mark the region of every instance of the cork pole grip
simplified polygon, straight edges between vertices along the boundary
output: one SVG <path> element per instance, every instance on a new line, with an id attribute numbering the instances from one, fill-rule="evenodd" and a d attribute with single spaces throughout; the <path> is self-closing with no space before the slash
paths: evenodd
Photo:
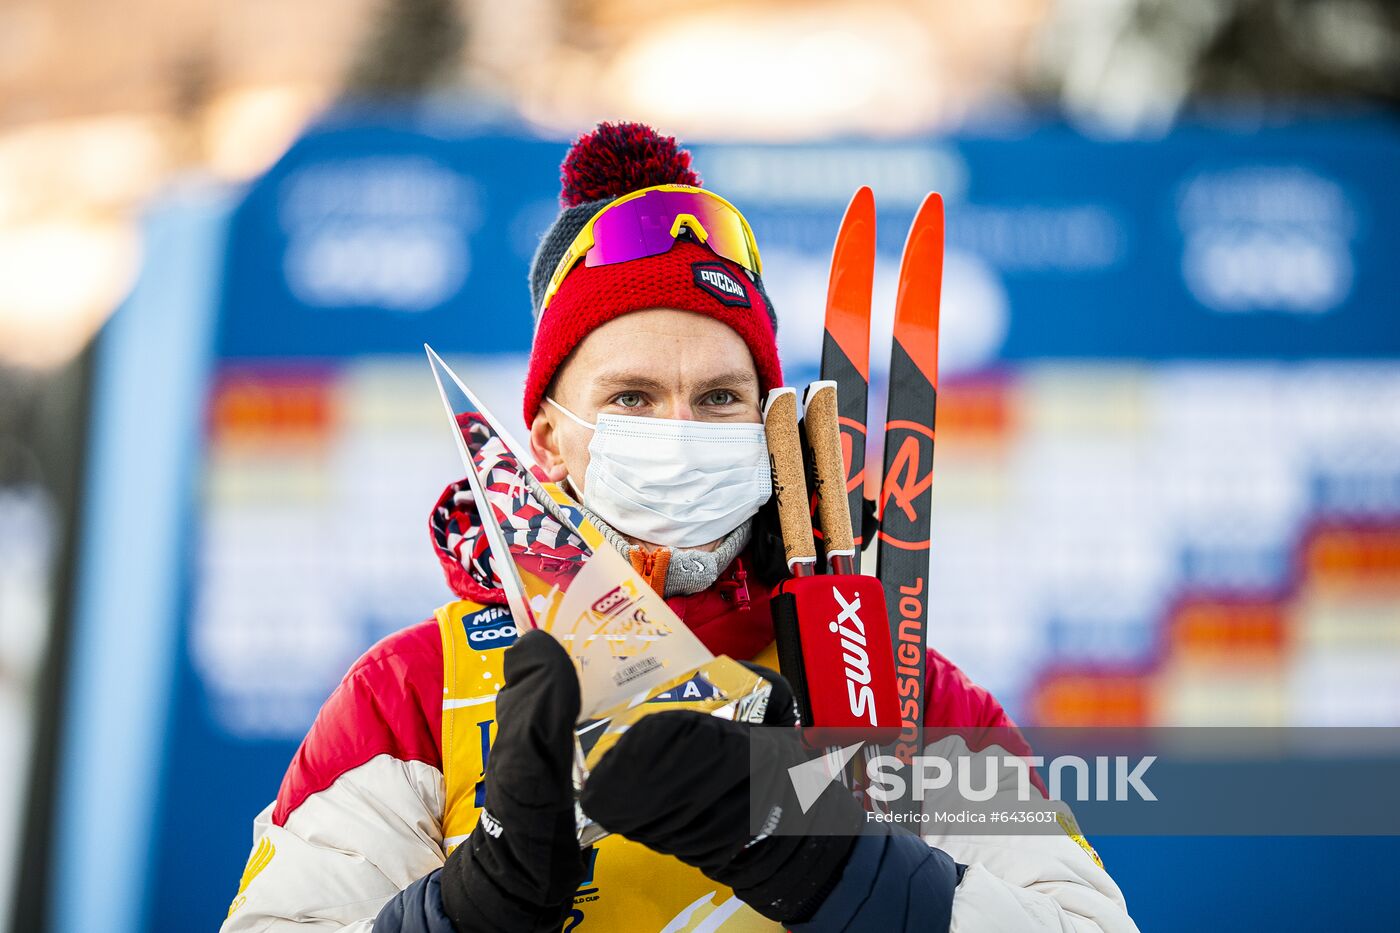
<path id="1" fill-rule="evenodd" d="M 855 546 L 846 487 L 846 472 L 843 454 L 837 400 L 837 385 L 832 380 L 812 383 L 807 392 L 804 419 L 808 444 L 812 452 L 815 472 L 819 525 L 823 533 L 829 564 L 833 557 L 854 555 Z"/>
<path id="2" fill-rule="evenodd" d="M 810 517 L 797 413 L 797 391 L 789 386 L 770 390 L 764 412 L 765 430 L 787 564 L 794 575 L 803 576 L 815 572 L 816 552 Z"/>

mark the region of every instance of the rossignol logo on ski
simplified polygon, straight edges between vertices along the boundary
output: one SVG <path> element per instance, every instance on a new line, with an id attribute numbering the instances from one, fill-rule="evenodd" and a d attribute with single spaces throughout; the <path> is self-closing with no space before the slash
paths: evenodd
<path id="1" fill-rule="evenodd" d="M 836 619 L 829 623 L 829 630 L 840 638 L 849 707 L 851 714 L 857 719 L 863 719 L 873 726 L 879 726 L 876 714 L 874 693 L 871 687 L 870 659 L 866 647 L 866 632 L 864 623 L 860 617 L 861 599 L 858 592 L 850 601 L 834 586 L 830 592 L 841 607 Z"/>
<path id="2" fill-rule="evenodd" d="M 887 467 L 880 494 L 880 539 L 898 548 L 910 550 L 925 550 L 929 548 L 929 509 L 931 497 L 934 431 L 931 425 L 909 421 L 889 421 L 886 430 Z"/>
<path id="3" fill-rule="evenodd" d="M 695 284 L 727 305 L 741 307 L 752 307 L 744 286 L 721 264 L 713 262 L 703 262 L 692 264 Z"/>
<path id="4" fill-rule="evenodd" d="M 907 564 L 916 554 L 901 555 L 897 552 L 921 552 L 929 550 L 930 518 L 934 432 L 929 424 L 894 419 L 886 424 L 886 475 L 881 486 L 879 538 L 882 546 L 881 560 L 890 565 L 898 555 L 903 572 L 886 576 L 887 600 L 895 603 L 889 607 L 900 705 L 901 733 L 893 750 L 904 759 L 916 753 L 923 702 L 927 609 L 925 573 Z M 927 557 L 920 557 L 917 566 L 927 567 Z"/>
<path id="5" fill-rule="evenodd" d="M 926 609 L 924 597 L 924 579 L 921 575 L 911 584 L 898 585 L 899 600 L 895 611 L 890 613 L 892 622 L 896 626 L 894 644 L 898 690 L 900 701 L 901 731 L 895 750 L 900 757 L 906 758 L 918 751 L 917 739 L 923 705 L 925 650 L 927 639 L 925 631 Z"/>

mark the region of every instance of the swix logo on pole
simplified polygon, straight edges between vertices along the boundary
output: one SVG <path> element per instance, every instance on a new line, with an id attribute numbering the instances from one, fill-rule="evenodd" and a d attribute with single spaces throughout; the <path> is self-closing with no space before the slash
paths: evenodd
<path id="1" fill-rule="evenodd" d="M 800 646 L 800 656 L 781 663 L 797 662 L 798 676 L 799 704 L 805 704 L 803 723 L 818 728 L 861 728 L 880 731 L 886 741 L 895 741 L 899 731 L 900 707 L 884 587 L 874 576 L 831 574 L 794 578 L 781 582 L 775 597 L 775 624 L 784 625 L 789 618 L 798 628 L 794 642 Z"/>
<path id="2" fill-rule="evenodd" d="M 855 719 L 868 721 L 872 726 L 878 726 L 874 693 L 871 687 L 871 669 L 867 646 L 865 626 L 859 615 L 861 604 L 861 598 L 858 592 L 853 599 L 848 599 L 834 586 L 831 591 L 841 610 L 836 619 L 829 623 L 829 630 L 840 637 L 850 712 Z"/>

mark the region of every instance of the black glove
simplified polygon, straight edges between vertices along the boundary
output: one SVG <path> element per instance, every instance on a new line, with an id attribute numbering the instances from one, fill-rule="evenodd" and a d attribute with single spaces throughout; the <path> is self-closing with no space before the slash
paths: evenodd
<path id="1" fill-rule="evenodd" d="M 789 682 L 783 676 L 768 668 L 751 661 L 741 661 L 736 662 L 751 672 L 767 680 L 770 685 L 770 693 L 762 725 L 767 726 L 796 726 L 799 721 L 798 711 L 793 690 Z"/>
<path id="2" fill-rule="evenodd" d="M 732 887 L 739 898 L 768 918 L 788 925 L 810 918 L 836 883 L 865 817 L 849 793 L 828 788 L 809 812 L 803 815 L 788 777 L 787 768 L 811 757 L 803 752 L 796 729 L 781 726 L 756 728 L 696 712 L 676 711 L 649 715 L 630 728 L 590 774 L 580 796 L 584 811 L 607 829 L 692 865 L 716 882 Z M 795 720 L 791 688 L 779 674 L 750 665 L 775 685 L 765 726 L 774 722 L 790 726 Z M 764 816 L 770 832 L 757 835 L 751 831 L 751 793 L 772 806 Z M 807 829 L 820 826 L 825 834 L 808 833 Z"/>
<path id="3" fill-rule="evenodd" d="M 449 856 L 440 881 L 445 909 L 458 933 L 558 930 L 569 913 L 574 895 L 585 875 L 585 859 L 578 845 L 572 775 L 573 735 L 580 708 L 579 687 L 573 665 L 564 648 L 549 634 L 536 630 L 525 633 L 504 655 L 504 685 L 497 697 L 497 731 L 485 772 L 485 808 L 471 836 Z"/>

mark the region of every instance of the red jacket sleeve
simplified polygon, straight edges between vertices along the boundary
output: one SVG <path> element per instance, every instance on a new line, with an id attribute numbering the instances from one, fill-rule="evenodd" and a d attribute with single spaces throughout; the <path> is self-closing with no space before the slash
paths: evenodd
<path id="1" fill-rule="evenodd" d="M 322 708 L 284 775 L 272 817 L 274 824 L 284 826 L 289 816 L 309 797 L 330 787 L 340 776 L 385 753 L 401 761 L 420 761 L 441 771 L 441 707 L 443 687 L 442 648 L 437 620 L 430 620 L 391 634 L 373 647 L 354 664 Z"/>
<path id="2" fill-rule="evenodd" d="M 965 738 L 970 750 L 978 751 L 991 745 L 999 745 L 1019 757 L 1030 757 L 1033 751 L 1014 721 L 990 692 L 973 682 L 952 661 L 930 647 L 927 652 L 925 708 L 925 730 L 944 729 L 955 730 Z M 1031 770 L 1031 780 L 1043 796 L 1049 796 L 1038 771 Z"/>

